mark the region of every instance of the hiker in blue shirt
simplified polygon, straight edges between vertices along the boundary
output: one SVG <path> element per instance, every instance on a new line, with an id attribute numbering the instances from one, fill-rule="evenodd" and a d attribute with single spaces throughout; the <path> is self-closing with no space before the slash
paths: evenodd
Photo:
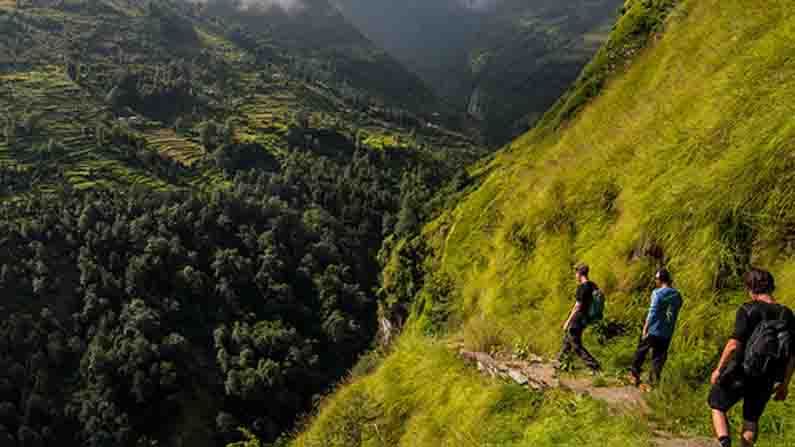
<path id="1" fill-rule="evenodd" d="M 662 370 L 666 361 L 679 314 L 683 301 L 680 292 L 671 286 L 672 280 L 670 272 L 665 269 L 660 269 L 655 276 L 656 288 L 653 292 L 651 298 L 651 304 L 644 328 L 642 337 L 638 346 L 630 373 L 630 377 L 635 386 L 641 386 L 641 378 L 642 368 L 648 353 L 652 351 L 652 366 L 649 383 L 653 384 L 657 383 L 661 376 Z"/>

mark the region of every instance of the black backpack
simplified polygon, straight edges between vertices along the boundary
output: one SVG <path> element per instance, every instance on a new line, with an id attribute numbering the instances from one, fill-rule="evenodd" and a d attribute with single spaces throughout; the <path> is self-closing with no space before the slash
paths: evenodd
<path id="1" fill-rule="evenodd" d="M 600 289 L 596 288 L 593 291 L 591 304 L 585 315 L 586 323 L 589 325 L 596 323 L 604 319 L 604 315 L 606 299 L 603 293 Z"/>
<path id="2" fill-rule="evenodd" d="M 747 344 L 743 361 L 743 369 L 748 377 L 759 378 L 765 377 L 770 378 L 777 378 L 786 367 L 793 353 L 793 337 L 789 322 L 786 318 L 788 309 L 782 306 L 782 310 L 779 318 L 760 322 L 752 334 Z"/>

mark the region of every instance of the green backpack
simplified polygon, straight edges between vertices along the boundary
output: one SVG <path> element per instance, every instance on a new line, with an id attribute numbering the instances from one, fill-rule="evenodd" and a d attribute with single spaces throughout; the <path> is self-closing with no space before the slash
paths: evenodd
<path id="1" fill-rule="evenodd" d="M 586 315 L 587 324 L 592 324 L 603 320 L 606 300 L 604 295 L 601 290 L 597 288 L 593 291 L 591 304 Z"/>

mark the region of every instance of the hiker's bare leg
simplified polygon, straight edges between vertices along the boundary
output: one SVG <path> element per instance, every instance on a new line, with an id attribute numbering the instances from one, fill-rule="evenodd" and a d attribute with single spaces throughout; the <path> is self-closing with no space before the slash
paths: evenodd
<path id="1" fill-rule="evenodd" d="M 741 439 L 741 445 L 744 447 L 753 447 L 757 441 L 758 433 L 758 423 L 751 422 L 745 421 L 743 427 Z"/>
<path id="2" fill-rule="evenodd" d="M 713 425 L 717 438 L 721 438 L 730 436 L 729 428 L 729 424 L 727 415 L 723 411 L 712 409 L 712 415 Z"/>

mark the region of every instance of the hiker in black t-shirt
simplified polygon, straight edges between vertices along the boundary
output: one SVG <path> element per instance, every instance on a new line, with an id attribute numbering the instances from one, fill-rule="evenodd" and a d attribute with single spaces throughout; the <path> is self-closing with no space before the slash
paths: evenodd
<path id="1" fill-rule="evenodd" d="M 587 317 L 588 310 L 591 306 L 594 292 L 598 287 L 588 277 L 590 268 L 586 265 L 579 265 L 575 270 L 576 279 L 579 284 L 576 294 L 576 301 L 563 327 L 565 335 L 562 349 L 558 358 L 559 364 L 573 351 L 584 361 L 589 368 L 596 372 L 600 371 L 601 367 L 599 363 L 587 350 L 583 345 L 582 340 L 582 335 L 588 324 Z"/>
<path id="2" fill-rule="evenodd" d="M 721 447 L 730 447 L 731 441 L 727 412 L 742 399 L 744 422 L 740 444 L 745 447 L 753 446 L 758 436 L 758 423 L 771 397 L 778 401 L 784 401 L 788 398 L 789 385 L 795 370 L 795 358 L 781 346 L 789 346 L 788 337 L 795 336 L 795 317 L 790 309 L 777 303 L 772 295 L 775 289 L 775 280 L 769 272 L 753 268 L 743 279 L 753 301 L 743 305 L 737 312 L 734 333 L 724 349 L 720 361 L 711 378 L 712 387 L 709 398 L 709 404 L 712 409 L 713 423 Z M 770 363 L 770 367 L 760 368 L 767 372 L 759 375 L 756 362 L 749 362 L 749 358 L 771 358 L 757 357 L 753 353 L 765 348 L 768 344 L 758 344 L 763 332 L 773 325 L 779 325 L 774 331 L 773 343 L 781 358 Z"/>

